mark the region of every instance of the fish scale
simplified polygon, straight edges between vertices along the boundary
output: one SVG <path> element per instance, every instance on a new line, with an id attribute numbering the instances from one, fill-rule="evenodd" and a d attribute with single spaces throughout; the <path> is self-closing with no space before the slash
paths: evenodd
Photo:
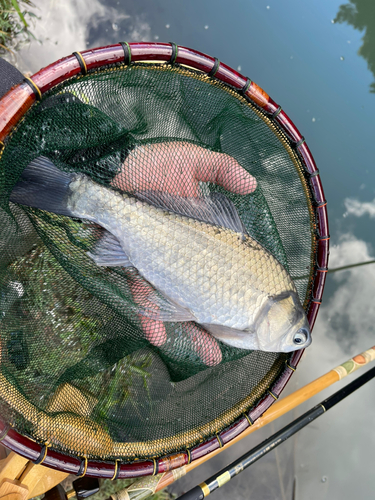
<path id="1" fill-rule="evenodd" d="M 95 217 L 95 221 L 116 236 L 121 242 L 125 252 L 141 275 L 167 296 L 192 311 L 198 322 L 209 323 L 217 320 L 229 327 L 242 329 L 252 324 L 262 305 L 269 296 L 277 295 L 287 290 L 296 291 L 286 271 L 261 245 L 247 235 L 243 242 L 240 235 L 229 229 L 221 228 L 219 232 L 215 226 L 174 214 L 137 200 L 132 197 L 113 192 L 87 178 L 82 178 L 71 185 L 70 209 L 79 217 Z M 278 271 L 270 276 L 270 269 Z M 100 208 L 96 201 L 100 199 Z M 79 187 L 75 187 L 79 181 Z"/>

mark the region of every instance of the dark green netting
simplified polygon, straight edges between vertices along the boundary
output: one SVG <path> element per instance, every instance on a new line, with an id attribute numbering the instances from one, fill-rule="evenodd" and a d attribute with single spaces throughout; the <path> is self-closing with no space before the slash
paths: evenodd
<path id="1" fill-rule="evenodd" d="M 135 158 L 152 172 L 148 148 L 155 144 L 159 155 L 171 155 L 170 145 L 182 144 L 202 148 L 209 154 L 222 153 L 234 159 L 257 179 L 258 186 L 254 193 L 239 195 L 209 182 L 199 184 L 203 193 L 221 192 L 232 201 L 250 235 L 270 251 L 294 277 L 309 275 L 313 236 L 308 198 L 297 158 L 280 132 L 273 128 L 261 113 L 228 87 L 186 68 L 136 64 L 125 68 L 116 67 L 71 80 L 46 94 L 29 112 L 8 140 L 0 160 L 0 221 L 2 228 L 0 243 L 0 308 L 2 393 L 7 379 L 41 414 L 52 417 L 37 424 L 27 404 L 3 398 L 1 413 L 20 431 L 41 440 L 49 440 L 57 449 L 102 458 L 129 458 L 159 455 L 186 448 L 222 429 L 258 400 L 283 369 L 284 354 L 238 349 L 217 341 L 221 362 L 216 366 L 210 366 L 212 344 L 206 344 L 190 323 L 165 323 L 165 342 L 146 337 L 139 313 L 140 303 L 133 296 L 140 277 L 125 267 L 98 267 L 88 255 L 101 236 L 101 229 L 94 223 L 8 203 L 10 194 L 28 163 L 40 156 L 46 156 L 62 171 L 84 173 L 99 184 L 119 190 L 119 184 L 114 183 L 126 159 Z M 80 425 L 72 420 L 71 440 L 56 437 L 54 426 L 62 413 L 89 419 L 110 435 L 113 442 L 132 443 L 127 447 L 87 448 L 72 443 L 81 443 Z M 295 281 L 300 299 L 303 304 L 309 292 L 307 278 Z M 163 440 L 157 451 L 147 442 Z M 133 173 L 136 185 L 147 182 Z"/>

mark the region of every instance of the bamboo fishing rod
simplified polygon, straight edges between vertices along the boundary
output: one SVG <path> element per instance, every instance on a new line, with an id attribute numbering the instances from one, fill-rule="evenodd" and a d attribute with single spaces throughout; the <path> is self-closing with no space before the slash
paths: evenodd
<path id="1" fill-rule="evenodd" d="M 340 402 L 366 383 L 375 377 L 375 367 L 374 367 L 305 413 L 300 417 L 296 419 L 251 450 L 209 478 L 209 479 L 180 496 L 177 500 L 202 500 L 236 476 L 251 465 L 274 449 L 324 413 Z"/>
<path id="2" fill-rule="evenodd" d="M 203 457 L 189 464 L 174 470 L 154 476 L 148 476 L 141 478 L 133 483 L 128 487 L 111 496 L 111 500 L 142 500 L 165 488 L 192 470 L 223 451 L 253 432 L 275 420 L 335 383 L 362 367 L 375 360 L 375 346 L 362 353 L 353 357 L 325 374 L 286 397 L 275 402 L 257 421 L 238 436 L 220 448 Z"/>
<path id="3" fill-rule="evenodd" d="M 330 273 L 346 270 L 353 268 L 375 263 L 375 260 L 368 260 L 370 261 L 366 261 L 347 265 L 335 268 L 331 268 L 326 271 L 327 274 Z M 294 281 L 309 278 L 309 275 L 306 275 L 302 276 L 298 276 L 293 278 Z"/>

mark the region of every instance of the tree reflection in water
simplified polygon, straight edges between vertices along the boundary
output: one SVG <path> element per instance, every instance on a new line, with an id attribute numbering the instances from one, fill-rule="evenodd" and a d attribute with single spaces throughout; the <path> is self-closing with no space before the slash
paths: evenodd
<path id="1" fill-rule="evenodd" d="M 374 0 L 350 0 L 349 3 L 341 5 L 334 21 L 338 23 L 345 23 L 352 25 L 354 28 L 364 32 L 363 43 L 358 52 L 368 63 L 368 67 L 375 77 L 375 4 Z M 370 86 L 370 92 L 375 93 L 375 81 Z"/>

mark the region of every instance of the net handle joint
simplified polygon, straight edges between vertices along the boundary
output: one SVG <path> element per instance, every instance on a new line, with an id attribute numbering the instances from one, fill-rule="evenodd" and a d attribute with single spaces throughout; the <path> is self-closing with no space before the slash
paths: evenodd
<path id="1" fill-rule="evenodd" d="M 80 465 L 79 469 L 77 473 L 77 478 L 83 478 L 86 474 L 88 465 L 88 461 L 87 457 L 84 457 Z"/>
<path id="2" fill-rule="evenodd" d="M 124 52 L 124 61 L 125 65 L 130 65 L 131 61 L 131 50 L 130 46 L 128 42 L 122 42 L 122 41 L 118 43 L 121 45 Z"/>
<path id="3" fill-rule="evenodd" d="M 80 66 L 82 75 L 87 75 L 87 71 L 88 72 L 86 63 L 81 53 L 79 52 L 73 52 L 73 54 L 77 59 L 78 62 Z"/>
<path id="4" fill-rule="evenodd" d="M 119 460 L 116 460 L 115 463 L 114 473 L 111 479 L 112 481 L 117 480 L 120 472 Z"/>
<path id="5" fill-rule="evenodd" d="M 35 460 L 32 462 L 36 465 L 39 465 L 43 463 L 45 460 L 47 456 L 48 451 L 48 447 L 51 445 L 48 443 L 46 443 L 42 446 L 39 457 Z"/>
<path id="6" fill-rule="evenodd" d="M 24 77 L 24 79 L 23 81 L 28 84 L 34 93 L 37 101 L 40 101 L 42 98 L 42 92 L 32 79 L 28 77 Z"/>
<path id="7" fill-rule="evenodd" d="M 220 65 L 220 63 L 219 59 L 215 57 L 213 66 L 212 68 L 207 74 L 208 77 L 214 77 L 218 70 Z"/>
<path id="8" fill-rule="evenodd" d="M 170 59 L 168 62 L 168 64 L 174 65 L 178 56 L 178 48 L 177 44 L 173 42 L 169 42 L 171 46 L 172 50 Z"/>

